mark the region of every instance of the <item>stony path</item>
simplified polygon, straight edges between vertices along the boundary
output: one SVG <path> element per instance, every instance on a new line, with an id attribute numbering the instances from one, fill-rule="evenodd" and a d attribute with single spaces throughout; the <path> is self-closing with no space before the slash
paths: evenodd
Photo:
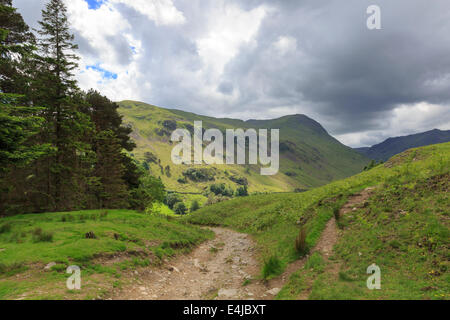
<path id="1" fill-rule="evenodd" d="M 113 299 L 149 300 L 177 300 L 228 299 L 271 299 L 278 292 L 267 286 L 262 281 L 256 280 L 260 272 L 260 266 L 256 256 L 255 245 L 248 235 L 239 233 L 228 229 L 218 228 L 212 228 L 216 235 L 215 239 L 206 242 L 195 249 L 191 254 L 178 257 L 170 262 L 163 268 L 148 268 L 136 275 L 136 280 L 138 284 L 123 288 Z"/>

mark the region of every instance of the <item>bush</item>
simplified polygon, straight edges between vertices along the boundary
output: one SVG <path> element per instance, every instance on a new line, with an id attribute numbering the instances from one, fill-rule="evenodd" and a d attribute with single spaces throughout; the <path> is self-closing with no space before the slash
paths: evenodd
<path id="1" fill-rule="evenodd" d="M 161 202 L 164 200 L 166 193 L 165 188 L 161 180 L 148 174 L 147 174 L 140 178 L 140 184 L 138 188 L 132 189 L 131 194 L 130 204 L 130 208 L 136 210 L 143 212 L 146 208 L 151 206 L 155 202 Z"/>
<path id="2" fill-rule="evenodd" d="M 248 186 L 248 182 L 247 178 L 243 177 L 235 176 L 231 176 L 229 179 L 237 184 L 244 186 Z"/>
<path id="3" fill-rule="evenodd" d="M 177 122 L 173 120 L 164 120 L 162 124 L 166 129 L 171 130 L 173 131 L 177 129 Z"/>
<path id="4" fill-rule="evenodd" d="M 236 191 L 236 196 L 240 197 L 244 197 L 249 195 L 248 191 L 247 186 L 245 186 L 238 188 Z"/>
<path id="5" fill-rule="evenodd" d="M 382 162 L 378 163 L 374 160 L 370 160 L 372 161 L 367 165 L 369 166 L 364 167 L 363 171 L 369 171 L 381 164 L 382 164 Z"/>
<path id="6" fill-rule="evenodd" d="M 228 187 L 223 183 L 219 184 L 214 184 L 210 186 L 210 191 L 216 195 L 220 195 L 228 197 L 232 197 L 234 193 L 234 191 L 230 188 Z"/>
<path id="7" fill-rule="evenodd" d="M 174 209 L 175 214 L 180 215 L 185 215 L 187 213 L 187 209 L 184 203 L 183 202 L 179 202 L 175 204 Z"/>
<path id="8" fill-rule="evenodd" d="M 158 160 L 157 156 L 151 152 L 145 152 L 144 156 L 145 160 L 145 163 L 149 164 L 150 163 L 154 163 L 156 164 Z"/>
<path id="9" fill-rule="evenodd" d="M 215 180 L 214 175 L 215 177 L 214 171 L 210 169 L 202 168 L 190 168 L 184 172 L 183 171 L 183 175 L 191 180 L 191 181 L 196 182 L 204 182 L 211 181 Z"/>
<path id="10" fill-rule="evenodd" d="M 299 234 L 296 239 L 295 244 L 296 251 L 302 255 L 307 253 L 306 235 L 306 231 L 305 227 L 304 227 L 300 229 Z"/>
<path id="11" fill-rule="evenodd" d="M 179 178 L 178 178 L 177 182 L 181 184 L 187 184 L 187 181 L 185 177 L 181 177 Z"/>
<path id="12" fill-rule="evenodd" d="M 194 212 L 198 210 L 199 208 L 200 210 L 200 206 L 198 201 L 197 200 L 193 200 L 190 207 L 190 212 Z"/>
<path id="13" fill-rule="evenodd" d="M 165 202 L 169 208 L 173 210 L 176 204 L 182 202 L 182 201 L 181 197 L 177 194 L 173 193 L 169 193 L 166 198 Z"/>

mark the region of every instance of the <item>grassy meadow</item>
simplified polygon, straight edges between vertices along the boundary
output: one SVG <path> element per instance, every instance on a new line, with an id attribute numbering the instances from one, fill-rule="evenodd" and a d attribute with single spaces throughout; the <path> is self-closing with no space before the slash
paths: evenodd
<path id="1" fill-rule="evenodd" d="M 62 213 L 28 214 L 0 219 L 0 299 L 13 299 L 22 297 L 28 299 L 57 299 L 68 298 L 87 299 L 100 297 L 114 286 L 120 285 L 121 272 L 150 265 L 157 265 L 165 258 L 190 251 L 193 246 L 213 236 L 210 232 L 191 225 L 180 223 L 167 209 L 156 216 L 125 210 L 99 210 Z M 77 265 L 82 268 L 83 296 L 78 292 L 71 292 L 65 289 L 66 269 L 69 265 Z M 50 270 L 44 271 L 45 266 L 52 262 L 56 263 Z M 91 232 L 95 235 L 95 239 L 87 239 L 85 234 Z M 102 263 L 112 258 L 117 258 L 115 263 Z"/>

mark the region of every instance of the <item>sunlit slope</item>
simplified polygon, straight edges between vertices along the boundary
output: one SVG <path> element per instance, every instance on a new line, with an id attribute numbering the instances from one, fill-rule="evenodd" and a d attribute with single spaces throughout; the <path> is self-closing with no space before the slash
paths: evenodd
<path id="1" fill-rule="evenodd" d="M 205 129 L 214 128 L 221 130 L 242 128 L 269 129 L 280 129 L 280 172 L 274 176 L 261 176 L 259 166 L 229 166 L 225 165 L 213 166 L 215 182 L 223 182 L 235 188 L 235 183 L 230 180 L 230 176 L 242 177 L 248 180 L 250 192 L 292 191 L 296 189 L 306 189 L 322 185 L 334 180 L 347 177 L 360 171 L 368 162 L 366 158 L 348 147 L 344 146 L 326 132 L 320 124 L 305 116 L 301 115 L 287 116 L 279 119 L 262 121 L 256 120 L 245 121 L 233 119 L 221 119 L 197 115 L 192 113 L 176 110 L 165 109 L 139 102 L 129 101 L 119 102 L 120 107 L 119 112 L 123 115 L 125 123 L 130 124 L 134 128 L 133 137 L 138 146 L 134 153 L 137 159 L 143 160 L 145 153 L 150 151 L 158 157 L 158 163 L 149 164 L 153 173 L 161 177 L 169 189 L 188 192 L 200 192 L 213 182 L 195 182 L 179 183 L 178 180 L 183 177 L 183 173 L 189 166 L 177 166 L 172 164 L 170 157 L 173 146 L 170 141 L 170 135 L 174 127 L 192 130 L 193 122 L 201 120 Z M 170 177 L 162 169 L 170 166 Z"/>

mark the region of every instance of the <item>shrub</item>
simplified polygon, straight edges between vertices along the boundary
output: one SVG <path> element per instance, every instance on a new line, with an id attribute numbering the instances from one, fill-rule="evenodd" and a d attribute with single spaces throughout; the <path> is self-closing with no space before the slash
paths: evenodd
<path id="1" fill-rule="evenodd" d="M 232 197 L 234 193 L 234 191 L 230 188 L 228 187 L 223 183 L 219 184 L 214 184 L 210 186 L 210 191 L 216 195 L 220 195 L 228 197 Z"/>
<path id="2" fill-rule="evenodd" d="M 365 166 L 363 170 L 365 171 L 369 171 L 381 164 L 384 162 L 377 163 L 375 160 L 371 160 L 371 161 L 366 167 Z"/>
<path id="3" fill-rule="evenodd" d="M 7 222 L 3 224 L 0 227 L 0 234 L 10 232 L 12 226 L 10 222 Z"/>
<path id="4" fill-rule="evenodd" d="M 176 204 L 183 201 L 182 200 L 181 197 L 177 194 L 173 193 L 169 193 L 166 198 L 166 201 L 165 201 L 168 207 L 173 210 Z"/>
<path id="5" fill-rule="evenodd" d="M 162 125 L 167 129 L 172 130 L 172 131 L 177 129 L 177 122 L 173 120 L 166 120 L 164 121 L 163 121 Z"/>
<path id="6" fill-rule="evenodd" d="M 199 208 L 200 210 L 200 206 L 198 201 L 197 200 L 193 200 L 190 207 L 190 212 L 194 212 L 198 210 Z"/>
<path id="7" fill-rule="evenodd" d="M 247 178 L 243 177 L 235 176 L 231 176 L 229 179 L 237 184 L 244 186 L 248 186 L 248 182 Z"/>
<path id="8" fill-rule="evenodd" d="M 175 214 L 180 215 L 185 215 L 187 213 L 187 209 L 184 203 L 183 202 L 179 202 L 175 204 L 174 209 Z"/>
<path id="9" fill-rule="evenodd" d="M 151 152 L 145 152 L 144 156 L 145 160 L 145 163 L 154 163 L 156 164 L 158 160 L 157 156 Z"/>
<path id="10" fill-rule="evenodd" d="M 296 239 L 295 244 L 295 248 L 297 252 L 303 255 L 303 254 L 307 253 L 306 234 L 306 228 L 304 227 L 302 227 L 299 232 L 299 234 Z"/>
<path id="11" fill-rule="evenodd" d="M 178 178 L 177 182 L 181 184 L 187 184 L 187 181 L 185 177 L 181 177 L 179 178 Z"/>
<path id="12" fill-rule="evenodd" d="M 236 196 L 240 197 L 244 197 L 249 195 L 248 191 L 247 186 L 245 186 L 238 188 L 236 191 Z"/>
<path id="13" fill-rule="evenodd" d="M 278 257 L 274 256 L 273 256 L 264 262 L 263 270 L 262 271 L 262 275 L 264 279 L 268 279 L 274 276 L 276 276 L 282 273 L 282 264 Z"/>
<path id="14" fill-rule="evenodd" d="M 183 175 L 191 180 L 191 181 L 196 182 L 204 182 L 211 181 L 215 180 L 214 175 L 215 177 L 214 171 L 210 169 L 202 168 L 189 168 L 189 169 L 183 172 Z"/>

